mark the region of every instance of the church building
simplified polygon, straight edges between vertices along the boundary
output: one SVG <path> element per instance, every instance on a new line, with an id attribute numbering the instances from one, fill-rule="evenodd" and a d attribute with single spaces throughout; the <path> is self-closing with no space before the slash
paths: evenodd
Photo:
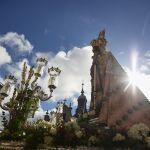
<path id="1" fill-rule="evenodd" d="M 81 94 L 78 98 L 77 100 L 78 104 L 75 115 L 77 117 L 84 114 L 85 113 L 87 113 L 87 109 L 86 106 L 87 100 L 85 95 L 84 94 L 83 85 L 84 85 L 82 82 L 82 87 Z"/>

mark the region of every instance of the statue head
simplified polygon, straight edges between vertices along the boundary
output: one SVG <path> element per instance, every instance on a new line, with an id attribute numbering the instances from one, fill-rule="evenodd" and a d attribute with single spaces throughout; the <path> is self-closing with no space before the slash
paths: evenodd
<path id="1" fill-rule="evenodd" d="M 102 30 L 99 34 L 98 38 L 93 40 L 92 39 L 91 45 L 93 48 L 96 47 L 105 47 L 107 43 L 106 39 L 105 38 L 105 30 L 106 29 Z"/>
<path id="2" fill-rule="evenodd" d="M 103 30 L 99 33 L 99 37 L 97 38 L 101 39 L 105 39 L 105 29 Z"/>

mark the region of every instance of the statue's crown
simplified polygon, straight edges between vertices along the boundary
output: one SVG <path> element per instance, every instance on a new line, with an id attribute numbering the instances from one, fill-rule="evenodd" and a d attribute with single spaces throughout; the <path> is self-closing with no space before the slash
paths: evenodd
<path id="1" fill-rule="evenodd" d="M 105 30 L 102 30 L 99 34 L 98 38 L 93 40 L 92 39 L 91 46 L 94 47 L 106 46 L 107 42 L 105 38 Z"/>

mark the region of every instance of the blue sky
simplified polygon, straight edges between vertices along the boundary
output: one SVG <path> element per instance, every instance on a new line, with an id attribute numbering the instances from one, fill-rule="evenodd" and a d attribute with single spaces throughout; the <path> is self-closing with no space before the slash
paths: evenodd
<path id="1" fill-rule="evenodd" d="M 108 47 L 117 58 L 121 65 L 131 69 L 131 63 L 130 56 L 133 50 L 137 50 L 139 57 L 138 62 L 139 68 L 145 75 L 149 75 L 150 71 L 149 72 L 150 67 L 149 63 L 150 39 L 150 0 L 27 0 L 0 0 L 0 39 L 5 37 L 5 41 L 0 40 L 0 44 L 10 56 L 11 60 L 7 57 L 7 62 L 0 65 L 0 77 L 3 77 L 6 73 L 11 72 L 13 68 L 17 67 L 22 60 L 28 60 L 31 65 L 35 57 L 43 55 L 48 57 L 49 59 L 54 58 L 51 62 L 60 63 L 65 62 L 57 58 L 57 56 L 65 57 L 65 59 L 74 59 L 78 51 L 77 46 L 81 50 L 88 46 L 91 40 L 96 37 L 101 30 L 105 28 L 106 30 L 106 37 L 108 41 Z M 22 35 L 25 37 L 20 39 L 22 41 L 27 40 L 25 45 L 30 49 L 28 53 L 26 49 L 22 51 L 15 45 L 11 45 L 10 39 L 6 41 L 6 33 L 13 33 L 16 39 Z M 84 80 L 86 81 L 90 78 L 84 79 L 86 70 L 83 74 L 82 79 L 79 77 L 79 81 L 78 86 L 74 84 L 69 86 L 63 85 L 65 89 L 69 88 L 73 91 L 67 94 L 62 96 L 71 99 L 72 95 L 78 95 L 80 95 L 81 81 Z M 86 57 L 83 54 L 80 60 L 87 61 L 86 58 L 90 58 L 91 54 Z M 72 65 L 76 65 L 75 61 L 71 61 Z M 77 94 L 77 90 L 73 90 L 74 87 L 79 90 Z M 75 67 L 74 68 L 74 73 L 77 73 Z M 45 110 L 47 105 L 43 104 Z M 89 52 L 89 48 L 87 48 L 86 52 Z M 70 70 L 65 74 L 69 74 Z M 69 80 L 73 80 L 71 76 Z M 70 51 L 66 57 L 65 55 Z M 66 62 L 63 64 L 68 65 Z M 146 76 L 146 79 L 150 76 Z M 85 91 L 86 89 L 86 83 L 85 85 Z"/>
<path id="2" fill-rule="evenodd" d="M 150 25 L 150 9 L 149 11 L 150 1 L 148 0 L 83 0 L 29 0 L 30 1 L 22 0 L 15 0 L 11 1 L 7 0 L 0 0 L 0 16 L 1 20 L 0 27 L 0 33 L 4 34 L 7 32 L 11 31 L 23 34 L 28 38 L 30 42 L 34 45 L 35 51 L 49 51 L 51 50 L 56 52 L 60 50 L 61 47 L 70 48 L 74 46 L 82 46 L 89 43 L 98 33 L 101 29 L 105 28 L 107 32 L 107 38 L 109 42 L 109 46 L 113 52 L 123 51 L 129 52 L 134 45 L 138 47 L 141 53 L 149 49 L 150 28 L 147 27 Z"/>

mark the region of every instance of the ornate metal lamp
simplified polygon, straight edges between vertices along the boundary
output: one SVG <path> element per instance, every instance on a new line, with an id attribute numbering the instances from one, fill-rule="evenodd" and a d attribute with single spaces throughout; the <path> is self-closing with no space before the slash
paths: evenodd
<path id="1" fill-rule="evenodd" d="M 11 85 L 16 83 L 17 80 L 16 79 L 14 76 L 8 75 L 10 76 L 6 76 L 4 80 L 4 85 L 2 85 L 2 88 L 0 90 L 0 95 L 5 98 L 6 97 L 9 95 L 11 89 Z"/>
<path id="2" fill-rule="evenodd" d="M 56 82 L 57 80 L 56 79 L 61 72 L 61 71 L 58 67 L 56 68 L 52 67 L 48 69 L 49 77 L 50 75 L 48 86 L 51 92 L 54 92 L 52 91 L 56 88 L 57 84 Z"/>
<path id="3" fill-rule="evenodd" d="M 42 76 L 41 75 L 42 68 L 47 65 L 47 60 L 44 58 L 38 58 L 36 62 L 37 62 L 37 69 L 36 67 L 34 75 L 38 77 Z"/>
<path id="4" fill-rule="evenodd" d="M 9 111 L 10 115 L 10 120 L 8 124 L 8 128 L 11 128 L 13 131 L 14 129 L 13 123 L 14 124 L 16 125 L 15 130 L 17 130 L 23 126 L 23 125 L 26 121 L 28 117 L 32 115 L 32 117 L 33 117 L 36 110 L 37 110 L 39 101 L 45 101 L 50 99 L 55 88 L 56 88 L 56 84 L 55 83 L 56 79 L 61 72 L 61 70 L 57 67 L 58 68 L 53 67 L 49 68 L 48 71 L 50 77 L 48 83 L 49 93 L 47 94 L 42 90 L 41 86 L 38 85 L 37 81 L 40 76 L 41 78 L 41 72 L 43 68 L 47 65 L 47 60 L 44 58 L 38 58 L 36 62 L 37 62 L 37 67 L 34 69 L 35 68 L 31 67 L 28 73 L 26 63 L 24 63 L 22 73 L 22 79 L 20 83 L 14 88 L 14 90 L 12 98 L 10 98 L 10 101 L 2 105 L 2 101 L 9 95 L 12 83 L 16 85 L 16 81 L 17 81 L 15 77 L 11 75 L 7 76 L 4 81 L 4 84 L 1 84 L 0 89 L 0 107 L 5 110 Z M 18 118 L 20 119 L 18 122 Z"/>

